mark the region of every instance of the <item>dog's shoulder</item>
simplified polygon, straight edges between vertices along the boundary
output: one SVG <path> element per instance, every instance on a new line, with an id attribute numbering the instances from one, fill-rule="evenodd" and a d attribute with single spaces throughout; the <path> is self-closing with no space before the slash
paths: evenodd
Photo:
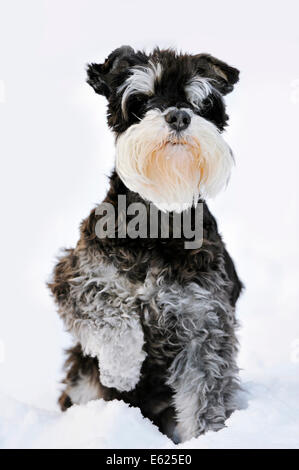
<path id="1" fill-rule="evenodd" d="M 70 280 L 78 276 L 79 270 L 79 257 L 75 249 L 64 249 L 59 256 L 56 264 L 54 268 L 51 280 L 47 284 L 55 299 L 58 304 L 63 304 L 68 301 L 70 289 Z"/>

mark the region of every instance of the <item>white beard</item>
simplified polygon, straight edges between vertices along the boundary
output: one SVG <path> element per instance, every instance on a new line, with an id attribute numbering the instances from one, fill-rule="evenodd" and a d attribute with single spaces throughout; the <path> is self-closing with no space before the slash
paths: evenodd
<path id="1" fill-rule="evenodd" d="M 186 109 L 191 115 L 191 123 L 179 138 L 170 129 L 163 116 L 172 108 L 170 108 L 163 112 L 159 110 L 150 110 L 140 122 L 129 127 L 116 141 L 116 171 L 126 186 L 131 190 L 138 193 L 143 198 L 155 204 L 160 210 L 180 212 L 197 204 L 199 195 L 204 198 L 215 196 L 227 183 L 234 160 L 229 147 L 214 124 Z"/>

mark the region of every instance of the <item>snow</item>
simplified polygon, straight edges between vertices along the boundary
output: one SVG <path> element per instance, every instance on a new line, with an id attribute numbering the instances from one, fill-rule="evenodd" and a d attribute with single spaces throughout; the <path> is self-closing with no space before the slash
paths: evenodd
<path id="1" fill-rule="evenodd" d="M 145 28 L 144 12 L 136 0 L 105 5 L 105 9 L 95 0 L 74 2 L 70 0 L 47 2 L 18 2 L 17 17 L 14 2 L 6 4 L 0 16 L 0 126 L 1 130 L 0 153 L 4 163 L 0 176 L 2 228 L 0 250 L 1 267 L 0 366 L 0 448 L 74 448 L 175 448 L 174 444 L 136 410 L 121 402 L 94 401 L 61 414 L 56 403 L 62 377 L 63 349 L 72 342 L 63 329 L 45 285 L 60 246 L 74 246 L 78 239 L 78 223 L 105 194 L 108 175 L 113 164 L 113 137 L 106 127 L 104 99 L 95 95 L 85 82 L 85 62 L 103 59 L 113 48 L 126 43 L 134 47 L 173 46 L 192 52 L 209 52 L 239 67 L 242 71 L 240 83 L 227 99 L 230 125 L 225 137 L 233 148 L 237 163 L 227 190 L 209 203 L 247 289 L 238 303 L 241 378 L 244 391 L 240 395 L 240 409 L 231 416 L 225 429 L 177 446 L 183 448 L 299 448 L 299 415 L 298 214 L 298 155 L 299 77 L 297 21 L 299 6 L 290 0 L 285 1 L 283 7 L 268 1 L 240 5 L 232 0 L 211 5 L 193 0 L 185 0 L 189 21 L 182 21 L 181 10 L 172 8 L 172 2 L 152 0 Z M 213 22 L 199 21 L 206 17 L 213 18 Z M 172 15 L 166 26 L 165 15 Z M 109 20 L 117 10 L 113 23 Z"/>
<path id="2" fill-rule="evenodd" d="M 140 410 L 117 400 L 107 402 L 100 400 L 91 401 L 85 405 L 75 405 L 63 413 L 59 411 L 49 411 L 30 406 L 0 394 L 0 440 L 2 448 L 75 448 L 86 449 L 99 448 L 111 449 L 140 448 L 159 448 L 163 449 L 186 448 L 203 449 L 224 448 L 299 448 L 299 413 L 298 396 L 299 378 L 290 371 L 289 376 L 247 383 L 243 385 L 244 390 L 239 397 L 240 410 L 236 411 L 227 422 L 227 427 L 217 433 L 209 432 L 201 437 L 176 446 L 147 419 L 142 416 Z"/>
<path id="3" fill-rule="evenodd" d="M 169 447 L 170 441 L 153 426 L 149 420 L 143 418 L 139 409 L 130 408 L 123 402 L 114 401 L 108 402 L 101 400 L 92 401 L 85 405 L 79 406 L 75 405 L 64 413 L 46 411 L 20 403 L 12 399 L 1 396 L 1 412 L 2 422 L 0 426 L 0 434 L 3 447 L 8 448 L 103 448 L 111 449 L 116 447 L 123 448 L 143 448 L 145 443 L 147 448 Z"/>

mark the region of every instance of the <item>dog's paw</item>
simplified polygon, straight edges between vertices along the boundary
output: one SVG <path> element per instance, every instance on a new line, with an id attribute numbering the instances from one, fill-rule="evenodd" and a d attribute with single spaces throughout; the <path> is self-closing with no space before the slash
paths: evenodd
<path id="1" fill-rule="evenodd" d="M 113 349 L 106 347 L 102 349 L 98 358 L 99 362 L 100 378 L 101 383 L 105 386 L 115 388 L 121 392 L 133 390 L 139 381 L 141 373 L 142 364 L 147 354 L 142 350 L 136 350 L 133 355 L 129 348 L 125 350 L 114 345 Z"/>
<path id="2" fill-rule="evenodd" d="M 105 386 L 111 388 L 115 388 L 121 392 L 127 392 L 133 390 L 136 386 L 139 381 L 140 377 L 140 369 L 132 376 L 113 375 L 108 371 L 100 367 L 100 382 Z"/>
<path id="3" fill-rule="evenodd" d="M 129 391 L 135 388 L 140 378 L 141 367 L 146 355 L 143 349 L 144 342 L 143 331 L 138 323 L 131 320 L 130 327 L 124 323 L 115 328 L 107 327 L 100 330 L 89 333 L 85 338 L 84 347 L 84 353 L 98 359 L 100 374 L 100 380 L 103 385 L 111 388 L 115 388 L 120 391 Z"/>

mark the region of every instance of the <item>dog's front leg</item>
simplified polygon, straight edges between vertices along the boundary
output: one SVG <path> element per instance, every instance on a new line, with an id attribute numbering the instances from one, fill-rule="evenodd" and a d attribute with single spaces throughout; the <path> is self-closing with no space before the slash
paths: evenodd
<path id="1" fill-rule="evenodd" d="M 135 300 L 134 289 L 125 277 L 120 276 L 112 265 L 102 264 L 93 260 L 84 252 L 68 250 L 60 259 L 55 268 L 53 279 L 49 286 L 59 306 L 59 314 L 65 324 L 66 328 L 81 345 L 84 354 L 98 359 L 100 370 L 100 379 L 103 385 L 116 388 L 120 391 L 128 391 L 133 389 L 139 381 L 142 364 L 147 354 L 143 351 L 144 336 L 140 318 L 140 309 Z"/>
<path id="2" fill-rule="evenodd" d="M 218 430 L 223 427 L 226 419 L 235 406 L 235 393 L 238 388 L 238 383 L 236 377 L 238 371 L 235 360 L 237 349 L 237 341 L 235 336 L 233 315 L 223 310 L 220 314 L 215 311 L 202 312 L 201 317 L 206 317 L 204 321 L 198 323 L 198 330 L 194 321 L 192 330 L 188 328 L 180 333 L 185 340 L 181 350 L 174 360 L 169 370 L 169 383 L 174 391 L 174 403 L 176 411 L 178 424 L 175 433 L 178 441 L 185 441 L 201 434 L 209 430 Z"/>
<path id="3" fill-rule="evenodd" d="M 140 378 L 141 367 L 146 355 L 143 349 L 144 341 L 144 336 L 139 317 L 136 312 L 130 312 L 130 315 L 123 316 L 114 310 L 110 311 L 97 316 L 97 318 L 79 318 L 81 319 L 68 318 L 67 326 L 69 331 L 80 341 L 84 354 L 98 358 L 100 374 L 100 380 L 103 385 L 109 387 L 113 387 L 122 392 L 134 389 Z"/>

